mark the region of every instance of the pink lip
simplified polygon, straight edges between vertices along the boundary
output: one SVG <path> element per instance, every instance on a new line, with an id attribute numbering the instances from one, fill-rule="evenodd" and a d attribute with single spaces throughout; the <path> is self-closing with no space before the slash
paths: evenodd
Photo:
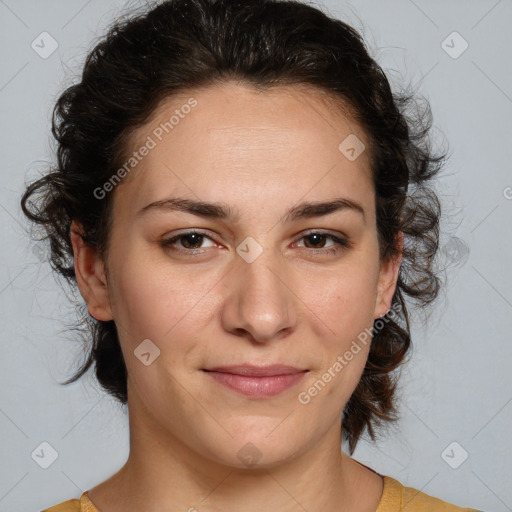
<path id="1" fill-rule="evenodd" d="M 274 396 L 288 389 L 300 381 L 304 376 L 307 371 L 284 365 L 274 365 L 262 367 L 258 367 L 250 365 L 240 365 L 242 366 L 217 367 L 210 370 L 203 370 L 221 384 L 247 396 L 256 397 L 267 397 Z"/>

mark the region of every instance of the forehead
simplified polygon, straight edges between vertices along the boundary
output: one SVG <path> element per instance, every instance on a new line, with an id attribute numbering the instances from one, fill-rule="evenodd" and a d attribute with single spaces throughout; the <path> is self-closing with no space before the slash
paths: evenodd
<path id="1" fill-rule="evenodd" d="M 162 199 L 164 195 L 178 192 L 213 200 L 224 199 L 233 194 L 233 199 L 268 199 L 274 201 L 295 195 L 297 200 L 309 191 L 320 196 L 332 195 L 333 189 L 361 195 L 371 186 L 369 143 L 366 135 L 350 113 L 350 109 L 342 104 L 335 104 L 329 95 L 317 88 L 298 86 L 279 86 L 272 89 L 260 90 L 250 86 L 230 82 L 179 93 L 163 100 L 146 123 L 135 130 L 127 140 L 128 154 L 144 146 L 151 147 L 140 160 L 125 182 L 137 182 L 124 194 L 133 203 Z M 348 146 L 354 146 L 357 154 L 347 153 Z"/>

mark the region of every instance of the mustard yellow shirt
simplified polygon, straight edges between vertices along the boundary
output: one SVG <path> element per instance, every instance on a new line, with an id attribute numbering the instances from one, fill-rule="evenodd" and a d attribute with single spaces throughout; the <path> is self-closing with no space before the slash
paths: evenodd
<path id="1" fill-rule="evenodd" d="M 384 482 L 383 493 L 376 512 L 482 512 L 469 508 L 462 508 L 428 495 L 422 492 L 412 488 L 403 486 L 399 481 L 387 476 L 383 476 Z M 81 495 L 80 499 L 72 499 L 44 510 L 43 512 L 99 512 L 98 510 L 89 499 L 86 491 Z"/>

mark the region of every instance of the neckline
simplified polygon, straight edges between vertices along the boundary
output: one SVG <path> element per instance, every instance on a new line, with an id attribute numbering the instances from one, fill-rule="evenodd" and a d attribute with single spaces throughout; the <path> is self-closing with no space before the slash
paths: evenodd
<path id="1" fill-rule="evenodd" d="M 80 512 L 99 512 L 99 511 L 88 497 L 88 490 L 86 490 L 81 496 L 79 501 L 80 505 Z"/>
<path id="2" fill-rule="evenodd" d="M 395 510 L 397 506 L 401 506 L 401 484 L 391 477 L 381 474 L 369 467 L 357 461 L 356 462 L 378 475 L 383 479 L 383 491 L 375 512 L 384 512 L 387 510 Z M 87 489 L 81 496 L 79 501 L 80 505 L 80 512 L 99 512 L 99 511 L 89 498 Z"/>

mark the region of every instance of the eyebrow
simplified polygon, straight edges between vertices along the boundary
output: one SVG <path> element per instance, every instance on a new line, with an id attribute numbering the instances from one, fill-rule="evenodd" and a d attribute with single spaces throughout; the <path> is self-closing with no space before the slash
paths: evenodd
<path id="1" fill-rule="evenodd" d="M 171 211 L 179 211 L 207 218 L 220 219 L 230 219 L 237 223 L 240 215 L 228 205 L 221 202 L 210 202 L 200 201 L 183 198 L 168 198 L 150 203 L 137 212 L 136 217 L 141 216 L 147 212 L 156 210 Z M 336 198 L 328 201 L 304 202 L 290 208 L 285 214 L 282 220 L 283 223 L 302 219 L 319 217 L 331 214 L 340 211 L 354 211 L 362 215 L 365 220 L 365 211 L 361 204 L 351 199 L 345 198 Z"/>

